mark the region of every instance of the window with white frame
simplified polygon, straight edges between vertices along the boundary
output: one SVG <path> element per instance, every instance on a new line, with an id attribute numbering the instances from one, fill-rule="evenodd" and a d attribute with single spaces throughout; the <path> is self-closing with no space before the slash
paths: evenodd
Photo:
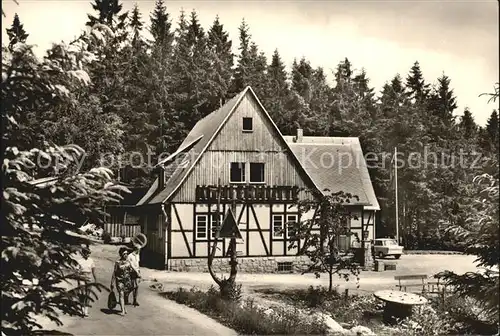
<path id="1" fill-rule="evenodd" d="M 264 183 L 265 181 L 264 172 L 264 168 L 265 164 L 263 163 L 252 163 L 254 162 L 250 163 L 250 183 Z"/>
<path id="2" fill-rule="evenodd" d="M 219 219 L 219 223 L 217 223 L 217 213 L 212 213 L 211 216 L 211 231 L 210 229 L 211 235 L 211 239 L 215 239 L 216 234 L 217 230 L 217 225 L 222 225 L 222 221 L 223 219 L 221 215 L 219 215 L 220 221 Z"/>
<path id="3" fill-rule="evenodd" d="M 298 216 L 295 214 L 288 214 L 287 217 L 287 238 L 295 238 L 296 234 L 296 227 L 298 220 Z"/>
<path id="4" fill-rule="evenodd" d="M 241 162 L 231 162 L 230 169 L 230 182 L 236 183 L 239 182 L 245 182 L 245 163 Z"/>
<path id="5" fill-rule="evenodd" d="M 272 221 L 273 237 L 279 238 L 283 237 L 283 232 L 284 226 L 283 215 L 273 215 L 272 217 Z"/>
<path id="6" fill-rule="evenodd" d="M 206 215 L 196 215 L 196 238 L 199 239 L 207 239 L 208 227 L 208 216 Z"/>

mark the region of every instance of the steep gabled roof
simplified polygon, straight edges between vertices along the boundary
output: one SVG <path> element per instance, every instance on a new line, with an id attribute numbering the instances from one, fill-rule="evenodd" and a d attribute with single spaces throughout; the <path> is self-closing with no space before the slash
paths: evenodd
<path id="1" fill-rule="evenodd" d="M 333 192 L 341 190 L 358 196 L 360 201 L 356 203 L 364 205 L 364 208 L 368 210 L 380 210 L 379 204 L 374 191 L 358 137 L 326 137 L 304 136 L 299 140 L 294 136 L 284 136 L 284 138 L 289 144 L 299 161 L 320 190 L 328 189 Z"/>
<path id="2" fill-rule="evenodd" d="M 248 85 L 244 90 L 228 101 L 220 108 L 199 121 L 197 123 L 188 135 L 179 148 L 186 146 L 193 141 L 201 136 L 204 136 L 193 147 L 187 154 L 189 161 L 186 165 L 175 167 L 175 171 L 166 182 L 164 189 L 158 191 L 158 180 L 155 181 L 147 193 L 137 205 L 152 204 L 156 204 L 165 202 L 171 198 L 189 175 L 201 156 L 206 150 L 224 126 L 238 106 L 242 99 L 247 94 L 251 94 L 262 110 L 265 117 L 269 120 L 283 145 L 292 158 L 300 172 L 311 187 L 316 187 L 313 181 L 304 169 L 283 137 L 276 125 L 260 102 L 254 91 Z"/>
<path id="3" fill-rule="evenodd" d="M 182 163 L 178 161 L 179 155 L 185 153 L 189 154 L 193 149 L 200 142 L 203 137 L 203 134 L 188 141 L 185 140 L 179 147 L 177 151 L 165 159 L 161 160 L 155 167 L 159 166 L 163 166 L 164 180 L 168 183 L 173 175 L 178 171 L 178 168 L 183 168 Z M 158 196 L 162 190 L 158 190 L 158 177 L 153 183 L 153 184 L 146 193 L 139 201 L 137 204 L 138 206 L 143 205 L 147 203 Z"/>

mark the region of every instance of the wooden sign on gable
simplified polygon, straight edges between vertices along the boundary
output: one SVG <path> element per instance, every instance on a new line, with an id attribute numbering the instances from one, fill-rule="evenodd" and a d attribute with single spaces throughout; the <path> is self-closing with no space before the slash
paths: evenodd
<path id="1" fill-rule="evenodd" d="M 229 208 L 226 214 L 220 229 L 219 232 L 219 238 L 233 238 L 242 239 L 242 236 L 237 224 L 235 217 L 231 209 L 232 208 Z"/>

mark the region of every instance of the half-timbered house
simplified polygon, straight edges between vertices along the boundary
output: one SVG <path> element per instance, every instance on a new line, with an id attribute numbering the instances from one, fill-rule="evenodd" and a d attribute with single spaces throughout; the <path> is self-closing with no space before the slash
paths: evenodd
<path id="1" fill-rule="evenodd" d="M 374 238 L 375 213 L 379 208 L 357 138 L 304 137 L 301 130 L 294 136 L 283 136 L 251 88 L 248 87 L 217 110 L 198 122 L 175 153 L 160 166 L 157 178 L 146 194 L 137 204 L 136 213 L 141 213 L 141 230 L 148 238 L 143 257 L 144 263 L 155 264 L 170 270 L 206 270 L 207 259 L 215 238 L 217 215 L 222 217 L 230 206 L 234 211 L 243 239 L 237 246 L 240 269 L 244 271 L 269 272 L 292 269 L 308 261 L 298 255 L 298 249 L 288 249 L 290 240 L 294 239 L 292 231 L 287 229 L 287 223 L 303 220 L 294 206 L 297 200 L 312 196 L 301 189 L 305 188 L 322 192 L 327 188 L 333 191 L 341 190 L 357 195 L 360 199 L 349 206 L 359 219 L 349 223 L 354 230 L 358 230 L 360 238 L 364 230 L 367 239 Z M 216 257 L 224 257 L 228 247 L 227 242 L 220 240 Z M 351 243 L 347 237 L 340 242 L 347 249 Z"/>

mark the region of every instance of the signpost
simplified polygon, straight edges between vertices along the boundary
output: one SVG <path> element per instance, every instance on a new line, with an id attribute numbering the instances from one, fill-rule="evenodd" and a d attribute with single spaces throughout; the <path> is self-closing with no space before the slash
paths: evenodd
<path id="1" fill-rule="evenodd" d="M 231 238 L 242 239 L 242 236 L 236 221 L 235 217 L 231 208 L 229 208 L 226 214 L 223 222 L 218 233 L 218 238 Z"/>
<path id="2" fill-rule="evenodd" d="M 219 286 L 222 298 L 223 297 L 231 299 L 234 293 L 237 270 L 237 262 L 236 239 L 242 239 L 241 233 L 238 227 L 238 224 L 233 212 L 236 207 L 236 200 L 233 199 L 232 205 L 226 213 L 222 225 L 219 225 L 220 215 L 217 216 L 217 225 L 218 229 L 216 233 L 216 238 L 213 244 L 211 253 L 208 258 L 208 264 L 209 272 L 214 280 Z M 225 239 L 230 239 L 227 255 L 230 257 L 230 274 L 229 278 L 220 279 L 214 272 L 212 268 L 212 264 L 216 251 L 218 242 L 220 238 Z M 220 189 L 220 178 L 217 189 L 217 213 L 220 214 L 220 198 L 221 194 Z"/>

